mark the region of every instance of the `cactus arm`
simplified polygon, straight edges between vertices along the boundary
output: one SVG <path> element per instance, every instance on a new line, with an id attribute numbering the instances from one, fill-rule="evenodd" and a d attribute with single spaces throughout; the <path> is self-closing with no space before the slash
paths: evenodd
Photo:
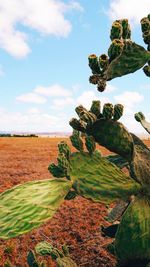
<path id="1" fill-rule="evenodd" d="M 96 151 L 91 155 L 85 152 L 80 153 L 78 152 L 71 154 L 71 175 L 73 182 L 74 180 L 73 186 L 74 190 L 80 195 L 86 198 L 92 199 L 95 202 L 101 202 L 107 204 L 111 203 L 116 200 L 121 199 L 128 201 L 129 197 L 133 194 L 137 194 L 139 190 L 140 186 L 135 181 L 128 177 L 118 168 L 113 164 L 108 161 L 105 157 L 101 157 L 101 155 Z"/>
<path id="2" fill-rule="evenodd" d="M 141 112 L 139 112 L 135 114 L 135 119 L 139 122 L 140 122 L 144 129 L 150 134 L 150 122 L 147 122 L 145 119 L 145 117 L 143 113 Z"/>
<path id="3" fill-rule="evenodd" d="M 120 262 L 122 262 L 126 263 L 131 262 L 136 259 L 139 262 L 143 260 L 150 261 L 150 251 L 149 247 L 150 241 L 150 200 L 149 196 L 145 197 L 141 196 L 136 197 L 130 204 L 123 216 L 116 235 L 115 244 L 115 250 L 118 258 Z M 132 266 L 136 266 L 133 262 Z"/>
<path id="4" fill-rule="evenodd" d="M 53 216 L 63 201 L 72 186 L 71 182 L 65 179 L 54 179 L 50 180 L 46 180 L 34 181 L 23 184 L 12 188 L 0 194 L 0 239 L 6 239 L 14 237 L 28 232 L 35 228 L 39 227 L 42 223 L 46 221 Z"/>

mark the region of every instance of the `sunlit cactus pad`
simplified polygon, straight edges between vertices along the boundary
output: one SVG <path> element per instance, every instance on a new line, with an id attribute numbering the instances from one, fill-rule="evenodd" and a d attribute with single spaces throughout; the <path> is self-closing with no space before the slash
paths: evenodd
<path id="1" fill-rule="evenodd" d="M 12 188 L 6 191 L 0 195 L 0 238 L 5 239 L 14 237 L 27 232 L 41 225 L 45 221 L 53 216 L 56 211 L 63 201 L 71 186 L 70 182 L 64 179 L 51 179 L 53 180 L 48 180 L 34 181 L 23 184 Z"/>
<path id="2" fill-rule="evenodd" d="M 142 196 L 137 198 L 131 203 L 129 207 L 123 216 L 122 220 L 117 233 L 115 242 L 116 248 L 116 252 L 117 256 L 120 261 L 126 261 L 130 260 L 135 259 L 143 260 L 146 259 L 150 261 L 150 199 Z"/>
<path id="3" fill-rule="evenodd" d="M 101 202 L 107 204 L 112 202 L 118 199 L 122 199 L 127 200 L 129 197 L 131 195 L 138 192 L 140 186 L 130 178 L 125 175 L 120 169 L 99 154 L 97 150 L 91 155 L 85 152 L 79 153 L 73 153 L 71 157 L 71 176 L 74 181 L 74 185 L 73 186 L 79 195 L 81 195 L 87 198 L 91 199 L 96 202 Z"/>

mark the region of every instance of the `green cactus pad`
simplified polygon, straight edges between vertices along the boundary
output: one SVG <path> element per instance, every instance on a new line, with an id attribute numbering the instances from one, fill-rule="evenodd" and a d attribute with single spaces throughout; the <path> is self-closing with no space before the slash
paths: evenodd
<path id="1" fill-rule="evenodd" d="M 111 120 L 99 119 L 92 127 L 87 133 L 88 135 L 92 135 L 97 143 L 107 148 L 111 151 L 120 155 L 125 158 L 129 161 L 132 160 L 133 154 L 133 141 L 132 137 L 128 131 L 124 126 L 123 124 L 117 121 Z"/>
<path id="2" fill-rule="evenodd" d="M 108 67 L 107 74 L 107 80 L 111 80 L 111 79 L 132 73 L 136 71 L 142 67 L 147 63 L 150 58 L 150 52 L 149 52 L 142 47 L 133 42 L 129 41 L 131 42 L 126 42 L 126 43 L 120 56 L 119 56 L 110 63 Z"/>
<path id="3" fill-rule="evenodd" d="M 0 239 L 6 239 L 14 237 L 28 232 L 35 228 L 40 226 L 45 221 L 52 217 L 63 201 L 71 187 L 71 182 L 64 179 L 54 179 L 50 180 L 46 180 L 34 181 L 23 184 L 12 188 L 0 194 Z"/>
<path id="4" fill-rule="evenodd" d="M 130 204 L 130 205 L 124 214 L 120 225 L 116 235 L 115 246 L 116 253 L 119 260 L 123 262 L 127 262 L 133 259 L 142 260 L 150 260 L 150 199 L 149 199 L 142 196 L 137 198 Z"/>
<path id="5" fill-rule="evenodd" d="M 125 175 L 122 171 L 113 164 L 109 162 L 106 158 L 100 156 L 100 154 L 96 152 L 91 155 L 88 153 L 81 153 L 76 152 L 71 155 L 71 176 L 74 181 L 73 187 L 78 194 L 86 198 L 92 199 L 95 202 L 100 202 L 108 204 L 119 199 L 127 200 L 129 196 L 135 193 L 139 190 L 139 185 L 130 178 Z"/>

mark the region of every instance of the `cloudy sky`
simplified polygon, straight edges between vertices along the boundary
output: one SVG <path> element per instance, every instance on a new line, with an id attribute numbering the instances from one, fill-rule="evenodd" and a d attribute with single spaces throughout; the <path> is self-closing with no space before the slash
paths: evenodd
<path id="1" fill-rule="evenodd" d="M 132 39 L 136 42 L 144 46 L 139 22 L 142 17 L 147 16 L 150 10 L 150 0 L 77 0 L 0 0 L 0 131 L 36 131 L 40 132 L 49 131 L 72 131 L 68 123 L 69 119 L 75 116 L 74 108 L 79 104 L 89 107 L 92 100 L 97 99 L 103 102 L 122 103 L 125 107 L 125 114 L 122 121 L 132 132 L 143 132 L 143 130 L 134 119 L 134 112 L 143 111 L 150 121 L 150 111 L 149 104 L 150 86 L 149 79 L 144 75 L 142 69 L 134 74 L 115 79 L 108 83 L 106 91 L 100 94 L 94 85 L 89 85 L 88 78 L 91 73 L 88 64 L 88 55 L 94 53 L 98 55 L 106 53 L 110 43 L 109 34 L 112 21 L 121 18 L 128 18 L 132 27 Z"/>

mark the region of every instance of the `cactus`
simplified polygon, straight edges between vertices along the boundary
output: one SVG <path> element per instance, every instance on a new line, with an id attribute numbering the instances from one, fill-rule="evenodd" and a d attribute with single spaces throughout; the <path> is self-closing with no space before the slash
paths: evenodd
<path id="1" fill-rule="evenodd" d="M 70 139 L 72 144 L 77 150 L 82 151 L 83 151 L 83 144 L 82 140 L 79 135 L 78 133 L 80 133 L 78 131 L 74 130 L 72 136 L 70 136 Z"/>
<path id="2" fill-rule="evenodd" d="M 101 113 L 99 101 L 93 101 L 90 111 L 80 105 L 75 110 L 80 120 L 74 118 L 69 122 L 74 130 L 70 139 L 73 146 L 79 151 L 72 153 L 66 143 L 62 142 L 58 145 L 58 164 L 50 163 L 49 170 L 56 178 L 55 179 L 29 182 L 25 184 L 17 186 L 0 194 L 0 238 L 3 239 L 11 238 L 30 231 L 52 217 L 64 199 L 72 200 L 77 194 L 96 202 L 101 202 L 107 205 L 117 200 L 117 205 L 108 216 L 107 219 L 114 222 L 119 219 L 121 224 L 110 226 L 108 230 L 113 229 L 115 237 L 114 244 L 114 249 L 118 262 L 119 266 L 138 266 L 137 263 L 140 263 L 140 267 L 149 265 L 150 261 L 150 248 L 149 250 L 150 239 L 150 149 L 136 136 L 128 131 L 123 124 L 118 121 L 123 114 L 123 107 L 120 103 L 114 106 L 110 103 L 105 104 Z M 150 54 L 150 30 L 149 25 L 150 19 L 149 15 L 141 20 L 141 25 L 144 41 L 148 46 L 147 50 L 131 41 L 131 36 L 130 25 L 126 19 L 118 20 L 114 22 L 111 31 L 111 37 L 112 43 L 108 50 L 109 59 L 106 55 L 102 55 L 98 58 L 95 54 L 89 57 L 89 65 L 93 74 L 90 78 L 90 82 L 97 85 L 99 91 L 104 91 L 107 81 L 136 71 L 144 66 L 144 72 L 149 78 Z M 61 251 L 46 242 L 36 245 L 36 252 L 42 255 L 49 255 L 56 260 L 58 267 L 76 267 L 76 265 L 69 256 L 67 248 L 63 246 Z M 105 157 L 102 156 L 99 151 L 95 150 L 95 142 L 118 154 Z M 135 115 L 135 119 L 142 124 L 145 129 L 150 133 L 150 125 L 145 119 L 143 114 L 140 112 Z M 30 251 L 28 255 L 28 262 L 29 266 L 44 266 L 44 262 L 39 264 L 33 251 Z M 120 169 L 127 167 L 129 171 L 129 175 L 127 175 Z M 84 152 L 84 140 L 88 151 Z M 101 229 L 106 233 L 106 228 Z"/>
<path id="3" fill-rule="evenodd" d="M 86 147 L 90 154 L 94 154 L 92 153 L 94 152 L 96 148 L 96 144 L 93 137 L 91 136 L 87 136 L 85 139 L 85 143 Z"/>
<path id="4" fill-rule="evenodd" d="M 36 252 L 40 255 L 48 255 L 52 257 L 52 258 L 56 260 L 58 267 L 77 267 L 76 263 L 71 259 L 69 255 L 69 251 L 67 247 L 64 244 L 62 247 L 62 251 L 59 250 L 51 245 L 50 243 L 46 242 L 41 242 L 37 244 L 35 248 Z"/>
<path id="5" fill-rule="evenodd" d="M 56 211 L 63 201 L 65 197 L 69 191 L 71 187 L 71 182 L 65 179 L 53 179 L 49 180 L 33 181 L 12 188 L 6 191 L 0 195 L 0 238 L 5 239 L 11 238 L 30 231 L 35 228 L 40 226 L 44 222 L 53 216 Z"/>
<path id="6" fill-rule="evenodd" d="M 88 57 L 89 63 L 89 65 L 91 69 L 93 74 L 100 74 L 100 70 L 97 56 L 94 54 L 93 54 Z"/>
<path id="7" fill-rule="evenodd" d="M 111 119 L 113 117 L 114 113 L 114 109 L 112 104 L 108 103 L 106 103 L 105 105 L 104 103 L 103 111 L 102 116 L 103 114 L 103 118 L 107 120 L 107 119 Z"/>
<path id="8" fill-rule="evenodd" d="M 58 147 L 60 154 L 64 154 L 68 161 L 70 160 L 70 155 L 71 151 L 69 147 L 65 141 L 61 141 L 58 145 Z"/>
<path id="9" fill-rule="evenodd" d="M 147 122 L 145 119 L 145 117 L 143 113 L 141 112 L 139 112 L 135 114 L 135 118 L 138 122 L 142 123 L 141 124 L 148 133 L 150 134 L 150 122 Z"/>
<path id="10" fill-rule="evenodd" d="M 100 113 L 100 101 L 92 101 L 92 106 L 91 104 L 90 112 L 96 115 L 97 119 L 99 117 Z"/>
<path id="11" fill-rule="evenodd" d="M 123 114 L 123 109 L 124 109 L 123 105 L 119 104 L 115 104 L 117 105 L 114 105 L 114 112 L 113 119 L 116 121 L 120 119 Z"/>
<path id="12" fill-rule="evenodd" d="M 147 18 L 143 18 L 141 21 L 141 26 L 143 34 L 144 41 L 148 46 L 147 50 L 141 46 L 131 41 L 131 33 L 130 26 L 127 19 L 117 20 L 113 23 L 111 29 L 110 38 L 112 42 L 108 50 L 108 55 L 102 54 L 99 59 L 99 65 L 98 62 L 98 56 L 94 55 L 89 56 L 89 65 L 92 71 L 93 75 L 88 80 L 93 84 L 97 84 L 98 91 L 103 92 L 106 87 L 106 82 L 115 78 L 132 73 L 143 67 L 150 59 L 150 48 L 149 50 L 150 42 L 150 19 L 148 14 Z M 144 72 L 149 78 L 149 69 L 146 65 L 144 68 Z"/>

